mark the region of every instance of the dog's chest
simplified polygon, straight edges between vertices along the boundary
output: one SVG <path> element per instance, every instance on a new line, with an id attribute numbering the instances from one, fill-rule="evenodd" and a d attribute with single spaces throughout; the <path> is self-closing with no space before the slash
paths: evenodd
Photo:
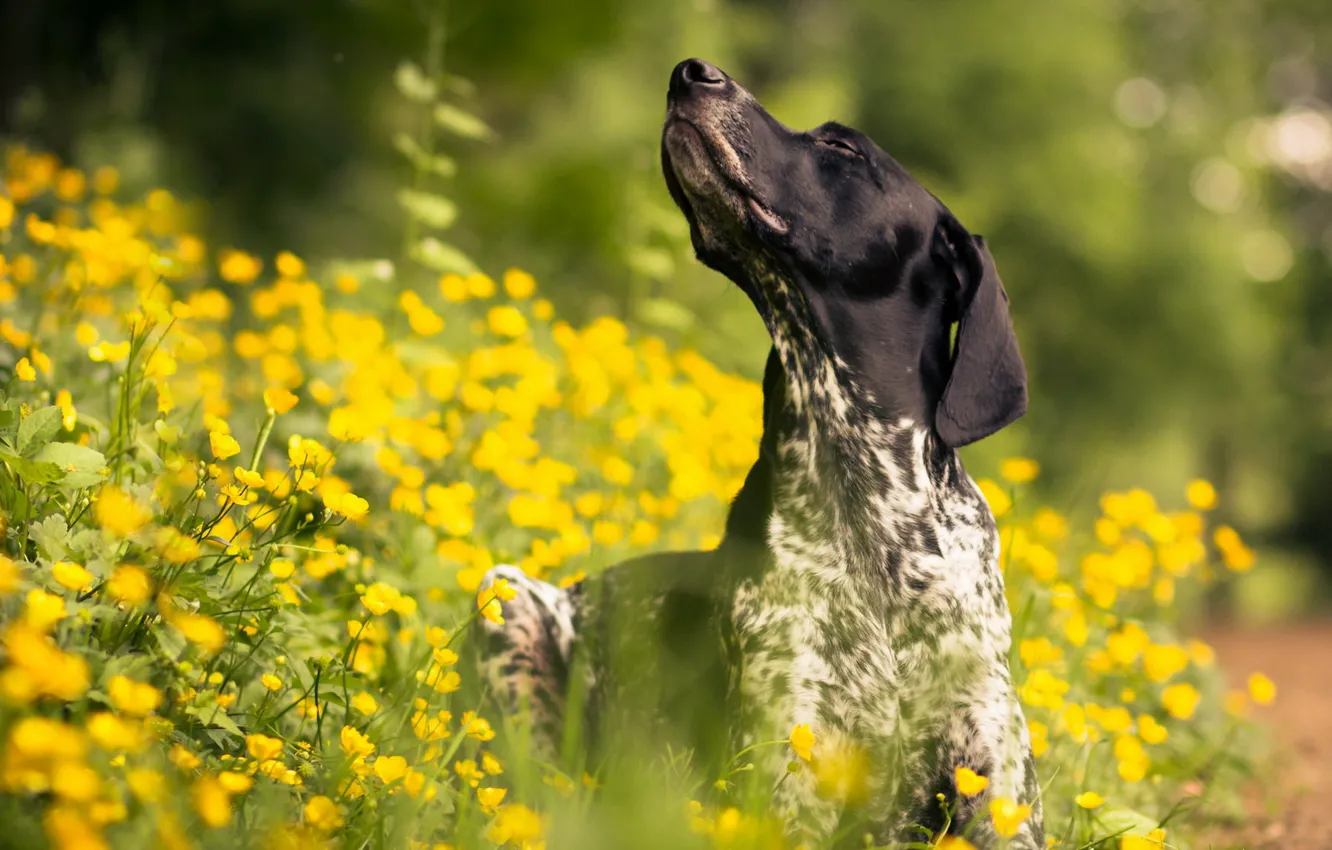
<path id="1" fill-rule="evenodd" d="M 739 587 L 732 612 L 742 660 L 739 693 L 752 723 L 764 729 L 745 729 L 747 735 L 779 734 L 797 722 L 863 739 L 891 739 L 907 727 L 929 725 L 936 704 L 941 712 L 950 699 L 991 668 L 1006 663 L 1009 627 L 997 559 L 997 541 L 993 521 L 969 479 L 953 493 L 914 492 L 901 481 L 850 506 L 793 491 L 774 505 L 767 534 L 769 569 Z"/>

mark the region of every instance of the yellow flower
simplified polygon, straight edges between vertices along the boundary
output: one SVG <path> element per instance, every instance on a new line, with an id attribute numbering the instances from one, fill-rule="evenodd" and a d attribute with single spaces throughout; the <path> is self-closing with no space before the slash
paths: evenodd
<path id="1" fill-rule="evenodd" d="M 521 804 L 516 803 L 503 806 L 497 812 L 494 822 L 487 831 L 486 838 L 496 844 L 508 844 L 514 847 L 535 849 L 544 845 L 545 820 L 543 816 Z"/>
<path id="2" fill-rule="evenodd" d="M 62 410 L 62 427 L 67 431 L 72 431 L 77 424 L 78 419 L 77 415 L 77 411 L 73 403 L 71 392 L 62 389 L 57 394 L 55 404 Z"/>
<path id="3" fill-rule="evenodd" d="M 374 696 L 364 690 L 351 699 L 351 703 L 353 708 L 364 716 L 372 716 L 378 709 L 378 704 Z"/>
<path id="4" fill-rule="evenodd" d="M 495 293 L 495 284 L 492 278 L 484 274 L 473 274 L 466 277 L 466 282 L 469 294 L 473 297 L 483 299 L 493 297 Z"/>
<path id="5" fill-rule="evenodd" d="M 355 520 L 362 518 L 368 513 L 369 507 L 368 501 L 352 493 L 348 492 L 334 498 L 326 499 L 326 505 L 331 511 L 348 519 Z"/>
<path id="6" fill-rule="evenodd" d="M 282 251 L 277 255 L 275 263 L 279 275 L 286 278 L 300 278 L 306 273 L 306 265 L 300 258 L 288 251 Z"/>
<path id="7" fill-rule="evenodd" d="M 1177 719 L 1186 720 L 1192 716 L 1201 698 L 1200 694 L 1191 684 L 1181 683 L 1165 688 L 1162 694 L 1162 702 L 1168 713 Z"/>
<path id="8" fill-rule="evenodd" d="M 477 787 L 483 775 L 477 766 L 474 760 L 468 759 L 454 762 L 454 772 L 458 775 L 460 779 L 466 782 L 473 787 Z"/>
<path id="9" fill-rule="evenodd" d="M 209 436 L 211 451 L 217 460 L 224 460 L 239 453 L 240 447 L 237 441 L 229 435 L 214 430 Z"/>
<path id="10" fill-rule="evenodd" d="M 10 595 L 17 590 L 21 574 L 19 567 L 12 559 L 0 553 L 0 598 Z"/>
<path id="11" fill-rule="evenodd" d="M 407 763 L 405 758 L 401 756 L 380 756 L 374 761 L 373 769 L 375 774 L 384 784 L 391 784 L 402 778 L 407 770 Z"/>
<path id="12" fill-rule="evenodd" d="M 340 743 L 343 750 L 347 755 L 355 759 L 363 758 L 373 753 L 376 746 L 363 734 L 351 726 L 344 726 L 340 733 Z"/>
<path id="13" fill-rule="evenodd" d="M 1006 797 L 1001 797 L 991 800 L 989 806 L 989 811 L 992 823 L 997 834 L 1005 838 L 1011 838 L 1016 835 L 1023 822 L 1029 817 L 1031 810 L 1030 805 L 1021 805 Z"/>
<path id="14" fill-rule="evenodd" d="M 1032 459 L 1021 457 L 1013 457 L 1002 461 L 1000 465 L 1000 476 L 1013 484 L 1023 484 L 1032 481 L 1039 475 L 1040 467 L 1038 463 Z"/>
<path id="15" fill-rule="evenodd" d="M 91 588 L 95 580 L 93 575 L 83 567 L 72 562 L 60 561 L 53 564 L 52 569 L 52 576 L 58 584 L 70 590 L 82 592 Z"/>
<path id="16" fill-rule="evenodd" d="M 987 777 L 979 775 L 969 768 L 958 765 L 955 769 L 955 783 L 958 793 L 964 796 L 974 796 L 980 794 L 988 787 L 989 781 Z"/>
<path id="17" fill-rule="evenodd" d="M 1189 660 L 1189 654 L 1184 648 L 1176 645 L 1151 645 L 1144 651 L 1143 664 L 1144 671 L 1149 679 L 1154 682 L 1163 683 L 1187 667 Z"/>
<path id="18" fill-rule="evenodd" d="M 470 711 L 463 713 L 460 723 L 462 728 L 469 737 L 482 742 L 492 740 L 495 736 L 493 729 L 487 720 Z"/>
<path id="19" fill-rule="evenodd" d="M 516 338 L 527 332 L 528 324 L 524 315 L 517 308 L 510 305 L 493 306 L 488 312 L 487 321 L 490 332 L 498 336 Z"/>
<path id="20" fill-rule="evenodd" d="M 20 381 L 27 382 L 32 382 L 36 380 L 36 371 L 30 362 L 28 357 L 23 357 L 17 363 L 15 367 L 15 374 Z"/>
<path id="21" fill-rule="evenodd" d="M 311 798 L 304 807 L 304 819 L 308 825 L 323 832 L 331 832 L 340 828 L 344 822 L 337 804 L 327 796 L 318 795 Z"/>
<path id="22" fill-rule="evenodd" d="M 94 517 L 100 526 L 118 537 L 127 537 L 142 528 L 152 517 L 151 511 L 115 484 L 108 484 L 101 488 L 94 503 Z"/>
<path id="23" fill-rule="evenodd" d="M 260 680 L 263 687 L 272 692 L 280 691 L 283 687 L 283 681 L 278 677 L 270 673 L 266 673 L 262 675 Z"/>
<path id="24" fill-rule="evenodd" d="M 102 749 L 113 752 L 135 752 L 142 748 L 146 742 L 141 723 L 121 719 L 109 712 L 98 712 L 87 718 L 86 727 L 90 738 Z"/>
<path id="25" fill-rule="evenodd" d="M 202 777 L 194 783 L 191 794 L 194 807 L 204 825 L 216 829 L 226 826 L 232 819 L 231 795 L 219 780 L 213 777 Z"/>
<path id="26" fill-rule="evenodd" d="M 1104 798 L 1095 792 L 1088 791 L 1078 794 L 1075 798 L 1075 802 L 1079 807 L 1090 810 L 1097 808 L 1104 804 Z"/>
<path id="27" fill-rule="evenodd" d="M 170 618 L 170 622 L 186 639 L 195 644 L 208 653 L 215 653 L 225 645 L 226 637 L 224 630 L 216 621 L 206 615 L 194 613 L 176 613 Z"/>
<path id="28" fill-rule="evenodd" d="M 816 742 L 816 737 L 808 724 L 798 724 L 793 727 L 789 737 L 788 743 L 798 757 L 806 761 L 811 761 L 813 756 L 813 748 Z"/>
<path id="29" fill-rule="evenodd" d="M 1276 685 L 1270 678 L 1261 673 L 1254 673 L 1249 678 L 1247 682 L 1249 693 L 1255 703 L 1262 705 L 1269 705 L 1276 699 Z"/>
<path id="30" fill-rule="evenodd" d="M 188 772 L 194 770 L 201 764 L 201 760 L 193 753 L 180 744 L 174 744 L 168 754 L 169 760 L 181 770 Z"/>
<path id="31" fill-rule="evenodd" d="M 258 276 L 262 269 L 262 263 L 258 258 L 240 251 L 230 250 L 219 253 L 219 272 L 221 277 L 228 282 L 239 284 L 249 284 Z"/>
<path id="32" fill-rule="evenodd" d="M 1151 831 L 1145 836 L 1123 835 L 1120 840 L 1120 850 L 1163 850 L 1165 846 L 1166 834 L 1164 829 L 1158 828 Z"/>
<path id="33" fill-rule="evenodd" d="M 136 768 L 126 772 L 126 780 L 132 794 L 140 800 L 149 803 L 156 803 L 164 797 L 166 792 L 166 779 L 162 774 L 155 770 Z"/>
<path id="34" fill-rule="evenodd" d="M 981 479 L 976 482 L 982 495 L 996 518 L 1000 518 L 1008 514 L 1012 507 L 1012 500 L 1008 493 L 1000 485 L 989 479 Z"/>
<path id="35" fill-rule="evenodd" d="M 108 685 L 107 692 L 112 705 L 120 712 L 135 717 L 143 717 L 150 714 L 157 709 L 162 697 L 161 692 L 150 684 L 139 682 L 122 675 L 113 676 Z"/>
<path id="36" fill-rule="evenodd" d="M 298 397 L 285 388 L 279 386 L 266 389 L 263 393 L 263 400 L 266 407 L 278 414 L 284 414 L 291 410 L 298 402 Z"/>
<path id="37" fill-rule="evenodd" d="M 284 748 L 284 743 L 281 739 L 270 737 L 259 733 L 255 733 L 246 736 L 247 753 L 258 761 L 266 761 L 278 758 Z"/>
<path id="38" fill-rule="evenodd" d="M 1168 737 L 1168 731 L 1165 726 L 1149 715 L 1140 715 L 1137 724 L 1138 734 L 1146 743 L 1153 744 L 1163 743 Z"/>
<path id="39" fill-rule="evenodd" d="M 1196 479 L 1188 483 L 1186 490 L 1186 498 L 1190 505 L 1197 510 L 1206 511 L 1213 509 L 1217 501 L 1217 492 L 1211 483 L 1203 479 Z"/>
<path id="40" fill-rule="evenodd" d="M 140 604 L 148 599 L 151 594 L 152 582 L 147 572 L 136 566 L 123 564 L 115 568 L 105 586 L 107 592 L 115 601 L 131 606 Z"/>
<path id="41" fill-rule="evenodd" d="M 976 846 L 963 837 L 951 835 L 944 835 L 937 840 L 933 846 L 937 850 L 976 850 Z"/>
<path id="42" fill-rule="evenodd" d="M 483 812 L 489 815 L 494 815 L 507 794 L 507 789 L 488 787 L 477 789 L 477 798 Z"/>
<path id="43" fill-rule="evenodd" d="M 535 279 L 528 273 L 515 268 L 511 268 L 505 272 L 502 282 L 505 292 L 512 298 L 520 300 L 528 298 L 534 294 L 536 286 Z"/>
<path id="44" fill-rule="evenodd" d="M 366 589 L 360 598 L 362 603 L 373 615 L 380 616 L 391 610 L 396 610 L 402 606 L 404 597 L 397 589 L 383 582 L 375 582 Z"/>
<path id="45" fill-rule="evenodd" d="M 26 597 L 23 618 L 25 623 L 38 631 L 43 632 L 49 631 L 52 626 L 67 616 L 64 599 L 38 588 L 30 591 Z"/>
<path id="46" fill-rule="evenodd" d="M 480 590 L 477 596 L 476 603 L 481 615 L 491 622 L 501 626 L 505 623 L 499 601 L 511 601 L 516 595 L 516 590 L 510 586 L 507 580 L 502 578 L 497 578 L 487 587 Z"/>

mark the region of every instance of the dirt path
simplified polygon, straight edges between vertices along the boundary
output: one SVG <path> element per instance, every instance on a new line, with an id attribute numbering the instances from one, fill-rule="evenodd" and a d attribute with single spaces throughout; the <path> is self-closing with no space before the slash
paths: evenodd
<path id="1" fill-rule="evenodd" d="M 1278 695 L 1274 705 L 1261 709 L 1258 716 L 1270 725 L 1281 752 L 1277 770 L 1267 783 L 1252 789 L 1250 800 L 1251 821 L 1243 826 L 1208 836 L 1215 848 L 1245 848 L 1251 850 L 1332 850 L 1332 621 L 1275 629 L 1249 630 L 1236 627 L 1213 629 L 1204 636 L 1214 645 L 1234 687 L 1243 687 L 1250 672 L 1263 671 L 1277 683 Z"/>

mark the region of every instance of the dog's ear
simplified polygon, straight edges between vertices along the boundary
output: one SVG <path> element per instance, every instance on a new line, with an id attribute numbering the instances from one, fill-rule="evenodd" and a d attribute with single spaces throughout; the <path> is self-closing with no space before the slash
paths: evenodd
<path id="1" fill-rule="evenodd" d="M 958 448 L 991 435 L 1019 418 L 1026 412 L 1028 399 L 1026 373 L 1008 308 L 1008 299 L 990 253 L 982 237 L 971 235 L 955 222 L 950 222 L 945 234 L 954 255 L 960 286 L 957 299 L 959 321 L 951 374 L 936 409 L 935 428 L 942 440 L 951 447 Z"/>

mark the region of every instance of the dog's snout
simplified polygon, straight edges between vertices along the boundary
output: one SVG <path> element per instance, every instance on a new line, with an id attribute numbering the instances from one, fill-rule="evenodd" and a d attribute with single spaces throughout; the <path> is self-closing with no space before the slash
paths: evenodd
<path id="1" fill-rule="evenodd" d="M 676 101 L 698 90 L 718 90 L 724 87 L 730 79 L 719 68 L 701 59 L 693 58 L 680 62 L 675 68 L 670 78 L 669 91 L 669 98 Z"/>

